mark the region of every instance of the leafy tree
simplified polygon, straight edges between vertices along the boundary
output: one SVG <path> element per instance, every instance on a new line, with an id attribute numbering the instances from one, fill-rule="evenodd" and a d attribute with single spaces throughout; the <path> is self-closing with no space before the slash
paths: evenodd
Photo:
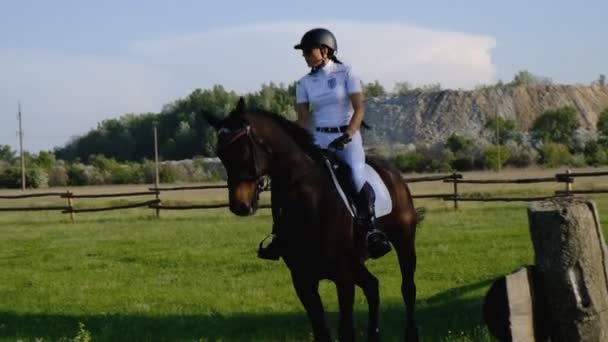
<path id="1" fill-rule="evenodd" d="M 606 140 L 608 140 L 608 108 L 606 108 L 598 115 L 597 130 L 599 135 Z"/>
<path id="2" fill-rule="evenodd" d="M 603 87 L 606 86 L 606 77 L 604 74 L 600 74 L 597 80 L 594 81 L 590 84 L 593 86 L 599 86 Z"/>
<path id="3" fill-rule="evenodd" d="M 442 90 L 441 84 L 439 83 L 430 83 L 432 84 L 427 84 L 422 86 L 422 87 L 415 88 L 414 91 L 429 92 L 439 91 Z"/>
<path id="4" fill-rule="evenodd" d="M 397 95 L 405 95 L 412 91 L 412 86 L 409 82 L 405 81 L 401 82 L 396 82 L 393 88 L 393 93 Z"/>
<path id="5" fill-rule="evenodd" d="M 507 163 L 508 160 L 511 156 L 509 151 L 506 146 L 498 145 L 489 145 L 484 151 L 484 158 L 485 164 L 484 162 L 486 168 L 494 170 L 498 170 Z"/>
<path id="6" fill-rule="evenodd" d="M 495 118 L 493 117 L 488 120 L 485 125 L 485 128 L 491 131 L 495 134 L 496 130 L 498 129 L 499 140 L 498 144 L 505 144 L 507 141 L 512 140 L 517 138 L 518 134 L 516 127 L 516 123 L 514 121 L 500 117 Z"/>
<path id="7" fill-rule="evenodd" d="M 520 70 L 514 77 L 512 81 L 509 85 L 514 86 L 529 86 L 544 85 L 548 85 L 552 84 L 552 80 L 549 78 L 541 76 L 537 76 L 526 70 Z"/>
<path id="8" fill-rule="evenodd" d="M 384 88 L 379 82 L 380 81 L 376 80 L 372 83 L 368 83 L 363 85 L 363 92 L 366 98 L 370 98 L 377 97 L 386 96 L 387 94 Z"/>
<path id="9" fill-rule="evenodd" d="M 12 163 L 15 161 L 16 157 L 16 152 L 12 150 L 12 148 L 8 145 L 0 145 L 0 160 L 8 163 Z"/>
<path id="10" fill-rule="evenodd" d="M 56 159 L 55 155 L 51 152 L 45 151 L 41 151 L 37 156 L 33 156 L 33 163 L 44 170 L 48 171 L 49 170 L 56 164 Z"/>
<path id="11" fill-rule="evenodd" d="M 470 139 L 466 138 L 466 137 L 455 134 L 452 134 L 446 141 L 445 147 L 455 154 L 457 154 L 466 151 L 473 143 Z"/>
<path id="12" fill-rule="evenodd" d="M 574 134 L 575 132 L 580 126 L 577 119 L 577 112 L 573 107 L 568 106 L 553 110 L 548 110 L 541 114 L 535 121 L 531 130 L 533 139 L 537 141 L 548 141 L 563 144 L 572 150 L 574 150 L 575 145 Z"/>

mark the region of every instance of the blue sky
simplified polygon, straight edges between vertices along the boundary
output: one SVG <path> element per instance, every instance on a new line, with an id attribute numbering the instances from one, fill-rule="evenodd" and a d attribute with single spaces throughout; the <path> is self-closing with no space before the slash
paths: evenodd
<path id="1" fill-rule="evenodd" d="M 217 83 L 240 92 L 256 90 L 264 82 L 291 82 L 307 72 L 304 63 L 292 46 L 307 28 L 325 25 L 337 34 L 340 47 L 339 56 L 354 67 L 365 81 L 380 80 L 389 90 L 396 81 L 408 81 L 414 84 L 441 83 L 444 87 L 468 89 L 500 79 L 507 81 L 519 70 L 525 69 L 560 83 L 588 84 L 602 73 L 608 74 L 607 14 L 608 1 L 381 1 L 160 1 L 24 1 L 0 3 L 0 143 L 17 147 L 17 102 L 21 100 L 24 118 L 25 148 L 33 152 L 65 144 L 71 137 L 84 134 L 102 120 L 127 113 L 159 112 L 165 104 L 187 95 L 197 87 L 206 88 Z"/>

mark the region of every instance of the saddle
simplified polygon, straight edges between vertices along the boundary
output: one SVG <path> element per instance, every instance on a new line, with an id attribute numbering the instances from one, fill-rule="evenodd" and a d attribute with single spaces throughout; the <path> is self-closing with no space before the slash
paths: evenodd
<path id="1" fill-rule="evenodd" d="M 356 217 L 356 207 L 355 202 L 357 199 L 358 193 L 352 179 L 352 172 L 350 166 L 341 160 L 333 151 L 323 150 L 324 160 L 326 168 L 331 175 L 333 181 L 345 204 L 353 217 Z M 392 199 L 387 187 L 376 170 L 367 163 L 364 168 L 364 179 L 370 185 L 374 191 L 375 197 L 375 213 L 377 218 L 390 214 L 393 208 Z"/>
<path id="2" fill-rule="evenodd" d="M 344 196 L 343 199 L 353 217 L 356 217 L 356 211 L 357 211 L 355 203 L 358 193 L 352 178 L 352 171 L 349 165 L 339 158 L 333 151 L 327 150 L 323 150 L 323 153 L 328 171 L 334 180 L 335 185 L 337 188 L 338 192 L 343 192 Z"/>

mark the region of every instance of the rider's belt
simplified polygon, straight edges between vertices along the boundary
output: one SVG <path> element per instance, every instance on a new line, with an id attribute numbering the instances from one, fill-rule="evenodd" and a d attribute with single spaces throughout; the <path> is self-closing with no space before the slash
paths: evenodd
<path id="1" fill-rule="evenodd" d="M 338 127 L 317 127 L 314 129 L 318 132 L 327 133 L 343 133 L 347 130 L 348 126 L 342 126 Z"/>

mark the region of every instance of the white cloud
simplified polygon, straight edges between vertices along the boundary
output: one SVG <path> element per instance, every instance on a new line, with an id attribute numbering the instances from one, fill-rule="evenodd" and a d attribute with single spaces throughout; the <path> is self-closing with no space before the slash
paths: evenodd
<path id="1" fill-rule="evenodd" d="M 490 37 L 464 33 L 441 31 L 394 23 L 339 21 L 335 22 L 275 22 L 212 30 L 206 32 L 163 37 L 133 43 L 128 51 L 119 56 L 101 56 L 79 55 L 58 51 L 0 49 L 0 133 L 0 144 L 16 145 L 16 102 L 22 100 L 27 148 L 36 151 L 64 144 L 71 135 L 82 134 L 102 120 L 129 112 L 160 111 L 163 104 L 186 95 L 195 88 L 204 88 L 217 84 L 242 92 L 257 90 L 261 84 L 272 81 L 289 83 L 305 74 L 307 70 L 299 52 L 291 49 L 307 29 L 318 26 L 330 28 L 338 37 L 340 58 L 354 67 L 366 83 L 378 79 L 390 90 L 396 81 L 406 81 L 418 85 L 438 82 L 449 88 L 470 88 L 478 84 L 493 82 L 497 76 L 490 53 L 497 43 Z"/>

